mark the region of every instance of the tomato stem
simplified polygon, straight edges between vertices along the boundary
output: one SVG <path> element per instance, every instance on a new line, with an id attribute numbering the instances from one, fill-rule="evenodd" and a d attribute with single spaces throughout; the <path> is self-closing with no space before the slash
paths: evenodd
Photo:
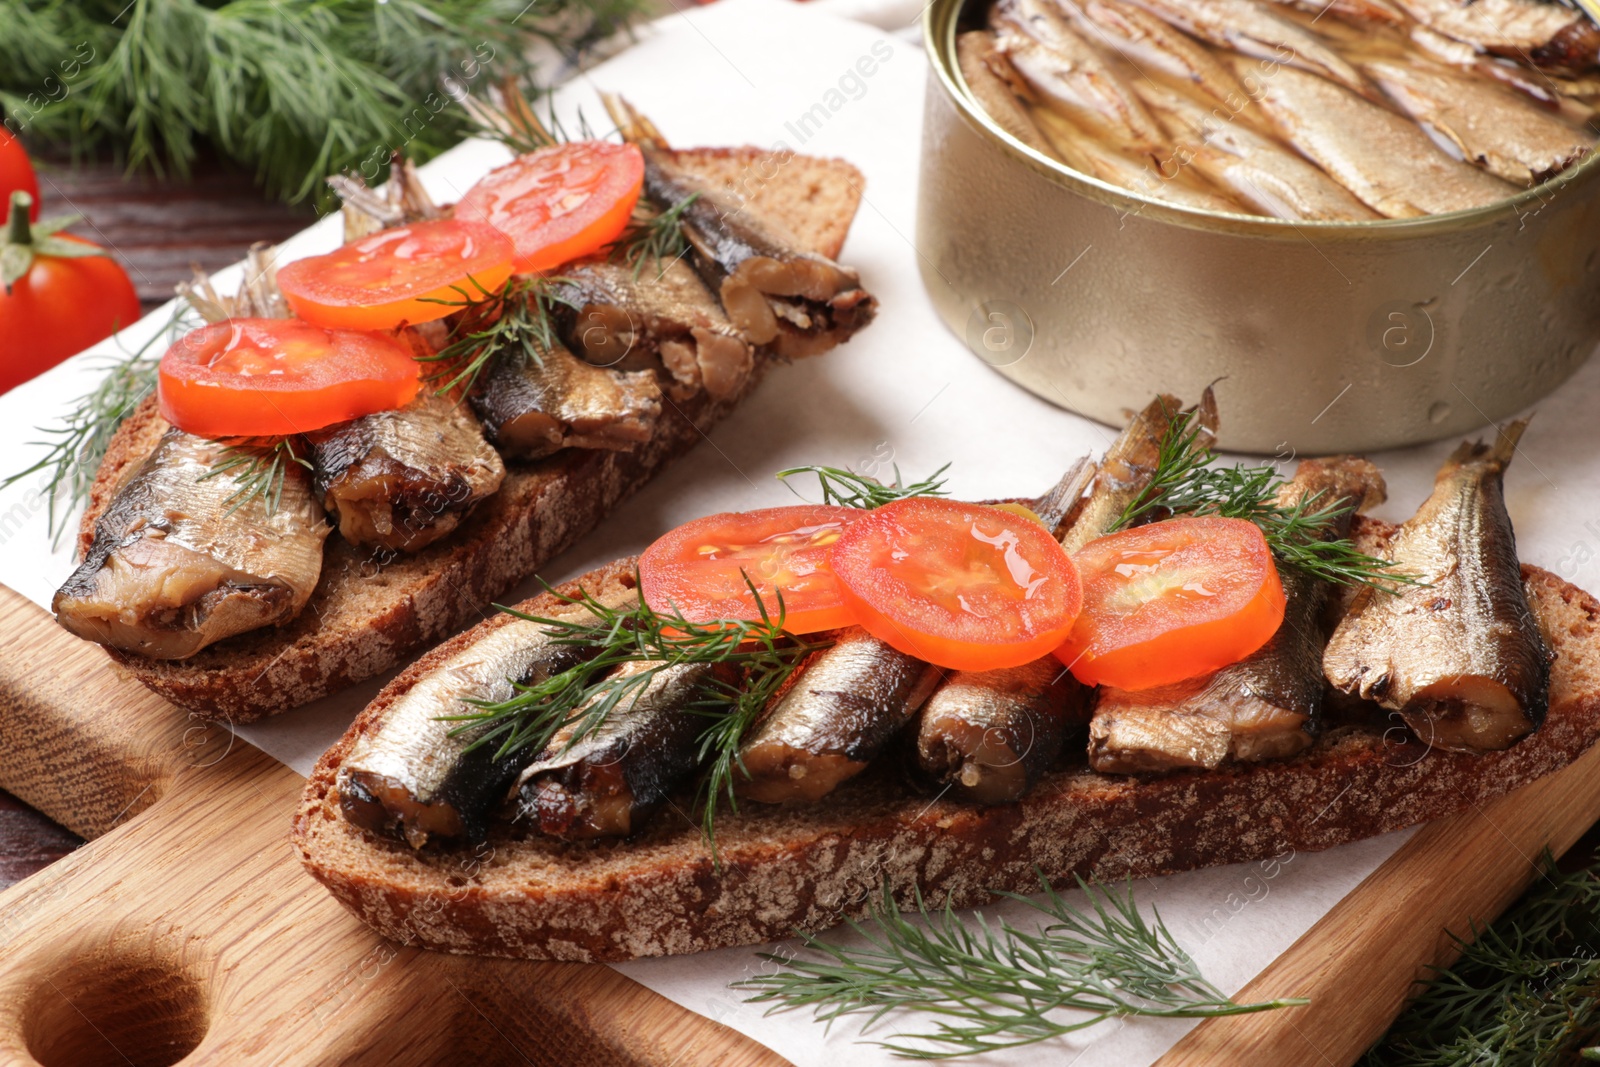
<path id="1" fill-rule="evenodd" d="M 7 234 L 6 243 L 14 245 L 32 245 L 32 236 L 29 216 L 33 201 L 32 196 L 25 191 L 17 190 L 12 193 L 9 204 L 7 219 Z"/>

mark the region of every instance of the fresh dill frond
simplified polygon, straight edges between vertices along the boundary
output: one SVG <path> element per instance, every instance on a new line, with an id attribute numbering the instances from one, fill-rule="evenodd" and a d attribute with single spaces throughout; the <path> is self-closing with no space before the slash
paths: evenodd
<path id="1" fill-rule="evenodd" d="M 576 140 L 594 140 L 597 136 L 580 108 L 577 113 L 576 136 L 568 130 L 556 112 L 552 95 L 545 95 L 546 113 L 542 119 L 525 93 L 520 79 L 507 78 L 489 92 L 491 103 L 485 103 L 472 97 L 463 97 L 461 101 L 472 118 L 476 137 L 501 143 L 519 156 Z"/>
<path id="2" fill-rule="evenodd" d="M 265 516 L 274 516 L 280 503 L 284 482 L 290 465 L 297 465 L 308 471 L 312 470 L 311 461 L 296 453 L 294 437 L 267 441 L 247 441 L 229 446 L 219 453 L 210 470 L 198 479 L 203 482 L 214 477 L 229 476 L 237 488 L 224 502 L 229 507 L 225 514 L 230 515 L 255 501 L 261 501 Z"/>
<path id="3" fill-rule="evenodd" d="M 719 797 L 725 793 L 731 801 L 738 746 L 768 700 L 812 652 L 828 647 L 828 643 L 797 638 L 784 632 L 781 596 L 777 616 L 770 615 L 749 578 L 745 579 L 758 603 L 758 619 L 695 623 L 676 612 L 658 613 L 640 598 L 624 607 L 611 607 L 583 591 L 561 601 L 585 609 L 588 617 L 561 619 L 530 615 L 502 606 L 501 611 L 541 625 L 552 643 L 583 649 L 583 661 L 536 683 L 514 685 L 514 695 L 499 702 L 466 701 L 471 710 L 439 718 L 457 723 L 450 735 L 474 734 L 467 750 L 494 744 L 496 760 L 525 749 L 543 750 L 564 730 L 567 749 L 595 731 L 620 710 L 627 711 L 661 672 L 687 664 L 722 667 L 723 677 L 714 672 L 702 682 L 699 696 L 685 709 L 710 719 L 700 738 L 700 762 L 709 762 L 700 790 L 705 802 L 703 829 L 715 854 L 714 819 Z M 644 665 L 640 670 L 618 671 L 624 664 Z"/>
<path id="4" fill-rule="evenodd" d="M 419 362 L 430 365 L 424 381 L 435 386 L 436 395 L 463 394 L 470 391 L 485 368 L 496 359 L 508 359 L 514 366 L 542 365 L 543 354 L 558 345 L 554 316 L 557 305 L 579 310 L 557 288 L 567 280 L 556 276 L 513 276 L 498 290 L 490 291 L 471 278 L 475 291 L 455 286 L 459 300 L 429 299 L 460 309 L 446 345 L 433 355 L 418 357 Z"/>
<path id="5" fill-rule="evenodd" d="M 1197 411 L 1191 410 L 1172 415 L 1159 446 L 1157 466 L 1148 483 L 1125 507 L 1120 516 L 1106 532 L 1112 533 L 1134 525 L 1157 509 L 1165 506 L 1167 496 L 1181 491 L 1182 487 L 1213 461 L 1214 454 L 1208 443 L 1210 436 L 1200 422 Z"/>
<path id="6" fill-rule="evenodd" d="M 805 474 L 814 475 L 818 480 L 824 504 L 870 509 L 901 499 L 930 496 L 940 497 L 949 495 L 943 490 L 946 480 L 944 476 L 950 467 L 948 463 L 938 468 L 930 477 L 906 485 L 897 464 L 894 468 L 894 481 L 886 486 L 875 478 L 843 469 L 824 466 L 804 466 L 780 471 L 775 476 L 787 485 L 789 478 Z"/>
<path id="7" fill-rule="evenodd" d="M 1419 577 L 1395 569 L 1395 562 L 1363 553 L 1349 537 L 1327 538 L 1326 531 L 1353 509 L 1353 505 L 1332 503 L 1318 507 L 1326 493 L 1320 492 L 1302 498 L 1289 507 L 1274 507 L 1255 519 L 1278 559 L 1287 566 L 1318 579 L 1341 585 L 1365 585 L 1391 594 L 1395 585 L 1420 585 Z"/>
<path id="8" fill-rule="evenodd" d="M 736 682 L 711 678 L 707 698 L 695 708 L 712 719 L 700 737 L 699 762 L 704 766 L 699 793 L 703 833 L 716 860 L 714 822 L 721 800 L 725 797 L 731 810 L 737 811 L 736 783 L 744 768 L 739 753 L 746 734 L 810 654 L 831 646 L 831 640 L 798 640 L 791 637 L 781 642 L 759 641 L 753 657 L 745 663 Z M 756 604 L 763 634 L 782 633 L 786 611 L 781 589 L 776 591 L 778 617 L 772 618 L 755 584 L 745 575 L 744 580 Z"/>
<path id="9" fill-rule="evenodd" d="M 1471 941 L 1455 938 L 1461 954 L 1453 966 L 1435 971 L 1388 1032 L 1363 1058 L 1364 1067 L 1454 1067 L 1465 1064 L 1552 1067 L 1598 1056 L 1590 1050 L 1600 1042 L 1600 958 L 1593 947 L 1600 932 L 1600 866 L 1593 865 L 1568 873 L 1560 872 L 1547 850 L 1539 861 L 1539 873 L 1529 891 L 1492 926 L 1470 925 Z"/>
<path id="10" fill-rule="evenodd" d="M 686 196 L 663 211 L 645 216 L 611 245 L 609 256 L 615 261 L 631 265 L 635 280 L 639 277 L 646 263 L 652 263 L 658 279 L 672 263 L 686 252 L 689 246 L 683 227 L 683 215 L 702 194 L 695 192 Z"/>
<path id="11" fill-rule="evenodd" d="M 1092 905 L 1087 912 L 1072 905 L 1040 875 L 1043 902 L 1013 893 L 1000 894 L 1034 908 L 1051 921 L 1034 933 L 984 919 L 980 912 L 969 925 L 948 908 L 931 912 L 918 892 L 915 920 L 900 912 L 887 886 L 865 922 L 848 922 L 866 944 L 837 944 L 803 932 L 800 936 L 811 957 L 761 954 L 776 970 L 733 985 L 754 993 L 748 1000 L 773 1004 L 769 1012 L 809 1007 L 817 1020 L 830 1023 L 847 1016 L 864 1014 L 863 1035 L 893 1010 L 928 1015 L 927 1026 L 898 1032 L 875 1044 L 905 1058 L 939 1059 L 1017 1047 L 1076 1032 L 1116 1017 L 1205 1018 L 1252 1013 L 1308 1003 L 1300 998 L 1236 1004 L 1206 979 L 1155 914 L 1153 925 L 1137 909 L 1130 882 L 1124 890 L 1077 880 Z M 1059 1008 L 1077 1011 L 1077 1017 L 1053 1017 Z"/>
<path id="12" fill-rule="evenodd" d="M 1335 584 L 1368 586 L 1394 594 L 1396 585 L 1418 584 L 1417 577 L 1395 570 L 1396 563 L 1364 553 L 1347 537 L 1328 537 L 1339 521 L 1354 510 L 1354 504 L 1327 501 L 1325 490 L 1303 497 L 1290 505 L 1279 504 L 1277 496 L 1285 481 L 1273 466 L 1214 466 L 1215 456 L 1194 411 L 1173 416 L 1160 445 L 1156 470 L 1146 488 L 1130 501 L 1111 529 L 1111 533 L 1160 515 L 1215 516 L 1248 520 L 1259 527 L 1278 561 L 1289 568 Z"/>
<path id="13" fill-rule="evenodd" d="M 66 519 L 87 500 L 97 472 L 116 429 L 155 388 L 163 341 L 170 344 L 191 322 L 185 309 L 180 308 L 165 327 L 155 333 L 139 348 L 107 363 L 105 375 L 94 389 L 78 398 L 56 425 L 37 428 L 51 439 L 29 442 L 47 450 L 34 464 L 0 480 L 0 490 L 39 472 L 50 472 L 41 491 L 47 501 L 47 530 L 56 543 L 66 527 Z M 64 492 L 66 505 L 58 512 L 57 507 Z"/>
<path id="14" fill-rule="evenodd" d="M 131 168 L 183 175 L 191 168 L 204 143 L 253 172 L 269 193 L 298 201 L 317 194 L 324 177 L 355 167 L 375 179 L 396 147 L 422 162 L 473 131 L 464 101 L 492 81 L 531 78 L 535 71 L 533 42 L 541 38 L 556 44 L 564 62 L 574 61 L 644 8 L 638 0 L 344 0 L 76 0 L 72 3 L 0 0 L 0 104 L 13 131 L 69 147 L 75 156 L 108 149 Z"/>
<path id="15" fill-rule="evenodd" d="M 620 682 L 605 677 L 623 663 L 651 663 L 656 669 L 689 664 L 723 665 L 738 668 L 780 668 L 789 672 L 811 651 L 823 645 L 794 638 L 782 630 L 783 616 L 770 617 L 763 606 L 760 619 L 692 623 L 678 612 L 660 613 L 651 608 L 641 597 L 622 608 L 611 607 L 583 591 L 572 597 L 559 596 L 564 603 L 583 608 L 588 617 L 562 619 L 531 615 L 503 606 L 498 610 L 541 626 L 554 644 L 582 648 L 588 655 L 585 661 L 538 683 L 517 686 L 514 696 L 500 702 L 470 702 L 475 712 L 445 717 L 462 723 L 451 732 L 482 731 L 473 740 L 474 747 L 499 739 L 498 758 L 530 744 L 545 745 L 563 727 L 575 724 L 573 713 L 587 704 L 604 710 L 572 731 L 572 740 L 578 740 L 601 724 L 612 706 L 605 701 Z M 718 702 L 713 692 L 701 706 Z M 648 680 L 649 672 L 628 676 Z M 747 677 L 739 689 L 749 688 Z M 757 688 L 767 682 L 755 679 Z"/>

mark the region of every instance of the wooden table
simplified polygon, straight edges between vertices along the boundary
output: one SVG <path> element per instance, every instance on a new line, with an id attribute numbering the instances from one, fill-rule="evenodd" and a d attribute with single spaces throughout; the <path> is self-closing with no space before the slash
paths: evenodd
<path id="1" fill-rule="evenodd" d="M 175 283 L 190 276 L 194 266 L 213 271 L 239 261 L 253 241 L 285 239 L 315 221 L 316 213 L 306 205 L 290 206 L 264 199 L 247 172 L 202 158 L 189 182 L 161 181 L 146 175 L 129 178 L 113 163 L 92 161 L 74 167 L 66 160 L 45 159 L 37 161 L 43 216 L 80 212 L 86 219 L 71 231 L 111 248 L 132 278 L 146 313 L 171 298 Z M 0 790 L 0 888 L 4 888 L 59 859 L 83 843 L 81 839 Z"/>

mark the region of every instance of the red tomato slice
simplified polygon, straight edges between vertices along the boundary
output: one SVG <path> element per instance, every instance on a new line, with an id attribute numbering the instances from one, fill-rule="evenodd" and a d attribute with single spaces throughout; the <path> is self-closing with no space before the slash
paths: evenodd
<path id="1" fill-rule="evenodd" d="M 776 622 L 778 614 L 777 590 L 783 594 L 784 630 L 799 634 L 851 625 L 853 619 L 840 598 L 838 585 L 828 566 L 828 553 L 844 528 L 866 514 L 858 509 L 823 505 L 799 505 L 709 516 L 678 527 L 654 542 L 640 558 L 641 591 L 646 603 L 661 613 L 676 611 L 692 622 L 760 618 L 744 576 L 755 584 L 770 617 Z"/>
<path id="2" fill-rule="evenodd" d="M 1214 517 L 1188 517 L 1159 522 L 1102 537 L 1084 546 L 1074 557 L 1083 579 L 1085 611 L 1057 654 L 1082 683 L 1142 690 L 1205 674 L 1245 658 L 1268 641 L 1283 621 L 1285 598 L 1273 556 L 1259 528 L 1245 520 Z"/>
<path id="3" fill-rule="evenodd" d="M 515 246 L 517 273 L 546 271 L 598 250 L 616 239 L 628 222 L 642 188 L 644 164 L 639 148 L 595 140 L 553 145 L 523 156 L 487 174 L 463 196 L 455 208 L 456 218 L 489 223 L 509 237 Z"/>
<path id="4" fill-rule="evenodd" d="M 391 336 L 326 329 L 294 319 L 230 319 L 194 330 L 165 352 L 159 368 L 158 397 L 162 416 L 184 431 L 207 437 L 282 436 L 314 430 L 368 414 L 405 406 L 419 391 L 418 366 L 409 347 Z"/>
<path id="5" fill-rule="evenodd" d="M 330 328 L 377 330 L 437 320 L 458 309 L 461 301 L 500 289 L 511 273 L 512 243 L 493 226 L 454 219 L 441 219 L 387 229 L 323 255 L 309 257 L 287 264 L 276 274 L 279 287 L 295 314 L 308 322 Z"/>
<path id="6" fill-rule="evenodd" d="M 1071 559 L 1043 526 L 1007 510 L 935 498 L 911 498 L 876 508 L 845 529 L 830 557 L 845 602 L 865 630 L 901 651 L 951 669 L 982 670 L 1022 665 L 1051 653 L 1072 629 L 1082 601 L 1078 575 Z"/>

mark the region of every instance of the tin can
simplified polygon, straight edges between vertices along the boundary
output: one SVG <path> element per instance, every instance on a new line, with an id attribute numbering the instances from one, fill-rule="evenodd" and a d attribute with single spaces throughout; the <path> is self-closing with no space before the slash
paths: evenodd
<path id="1" fill-rule="evenodd" d="M 967 0 L 934 0 L 923 19 L 930 73 L 926 97 L 916 241 L 924 284 L 945 323 L 997 371 L 1049 402 L 1116 426 L 1159 390 L 1192 398 L 1214 381 L 1223 413 L 1221 445 L 1233 450 L 1284 455 L 1376 450 L 1459 435 L 1527 407 L 1568 378 L 1600 344 L 1600 154 L 1537 188 L 1484 208 L 1414 219 L 1359 222 L 1299 222 L 1181 208 L 1080 174 L 1011 137 L 975 102 L 958 70 L 956 32 L 981 26 L 983 5 Z"/>

